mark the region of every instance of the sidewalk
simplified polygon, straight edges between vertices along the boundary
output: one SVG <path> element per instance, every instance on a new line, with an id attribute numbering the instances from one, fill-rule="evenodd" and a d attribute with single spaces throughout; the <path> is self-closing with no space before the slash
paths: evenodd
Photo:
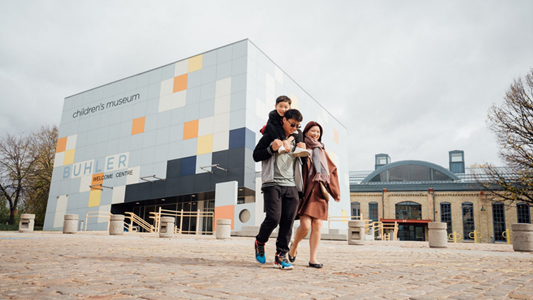
<path id="1" fill-rule="evenodd" d="M 82 232 L 70 235 L 59 232 L 36 232 L 30 233 L 0 232 L 0 299 L 262 299 L 286 299 L 290 298 L 313 299 L 533 299 L 533 253 L 513 252 L 511 244 L 449 244 L 448 248 L 441 249 L 429 248 L 427 242 L 368 242 L 363 246 L 348 245 L 346 241 L 322 241 L 319 251 L 319 259 L 326 266 L 322 269 L 307 268 L 309 253 L 308 241 L 304 240 L 300 247 L 294 270 L 284 271 L 272 267 L 276 241 L 272 238 L 266 246 L 267 264 L 262 266 L 255 262 L 253 251 L 253 238 L 233 237 L 229 240 L 216 240 L 214 236 L 177 235 L 171 239 L 160 239 L 157 234 L 127 233 L 122 236 L 111 236 L 106 232 Z"/>

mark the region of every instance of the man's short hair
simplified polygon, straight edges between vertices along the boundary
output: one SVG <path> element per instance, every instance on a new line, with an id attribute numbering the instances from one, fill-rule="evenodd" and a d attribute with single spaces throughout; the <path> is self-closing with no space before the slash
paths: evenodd
<path id="1" fill-rule="evenodd" d="M 285 112 L 284 118 L 288 120 L 291 119 L 292 119 L 298 122 L 302 122 L 303 118 L 302 114 L 296 109 L 290 109 Z"/>
<path id="2" fill-rule="evenodd" d="M 276 100 L 276 105 L 281 102 L 286 102 L 290 105 L 292 105 L 292 100 L 288 97 L 284 95 L 279 96 Z"/>

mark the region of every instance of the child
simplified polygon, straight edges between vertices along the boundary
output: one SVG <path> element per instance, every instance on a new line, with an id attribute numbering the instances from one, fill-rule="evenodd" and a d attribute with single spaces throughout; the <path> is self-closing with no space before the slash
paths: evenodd
<path id="1" fill-rule="evenodd" d="M 283 144 L 278 151 L 279 153 L 286 152 L 290 152 L 290 143 L 294 138 L 298 136 L 299 130 L 294 134 L 286 138 L 285 132 L 282 126 L 285 112 L 291 109 L 292 100 L 288 97 L 282 95 L 277 98 L 276 101 L 275 109 L 269 113 L 269 118 L 266 125 L 259 131 L 264 135 L 269 135 L 272 140 L 279 139 L 283 142 Z"/>

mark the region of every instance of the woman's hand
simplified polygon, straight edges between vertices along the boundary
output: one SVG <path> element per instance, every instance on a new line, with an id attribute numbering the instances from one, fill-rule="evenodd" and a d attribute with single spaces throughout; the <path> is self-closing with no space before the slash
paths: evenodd
<path id="1" fill-rule="evenodd" d="M 340 202 L 340 196 L 338 196 L 335 198 L 333 199 L 337 202 Z"/>

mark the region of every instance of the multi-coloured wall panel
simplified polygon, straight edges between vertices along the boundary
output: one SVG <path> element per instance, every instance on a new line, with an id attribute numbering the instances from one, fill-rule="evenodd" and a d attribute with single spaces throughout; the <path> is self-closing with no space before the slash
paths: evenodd
<path id="1" fill-rule="evenodd" d="M 253 197 L 259 165 L 252 160 L 252 152 L 260 136 L 259 130 L 265 123 L 270 110 L 274 109 L 275 98 L 283 94 L 293 98 L 293 107 L 301 110 L 304 116 L 304 123 L 311 120 L 319 121 L 325 129 L 324 140 L 331 155 L 338 164 L 342 180 L 342 191 L 347 201 L 332 205 L 332 214 L 339 215 L 348 209 L 349 198 L 346 129 L 252 43 L 247 39 L 65 98 L 59 133 L 52 182 L 44 229 L 49 230 L 61 230 L 64 214 L 78 214 L 81 220 L 86 220 L 89 230 L 106 230 L 108 220 L 103 216 L 86 218 L 93 212 L 120 213 L 133 210 L 136 206 L 176 203 L 195 196 L 198 201 L 214 201 L 215 184 L 233 181 L 237 182 L 240 196 Z M 249 222 L 257 222 L 256 217 Z"/>

